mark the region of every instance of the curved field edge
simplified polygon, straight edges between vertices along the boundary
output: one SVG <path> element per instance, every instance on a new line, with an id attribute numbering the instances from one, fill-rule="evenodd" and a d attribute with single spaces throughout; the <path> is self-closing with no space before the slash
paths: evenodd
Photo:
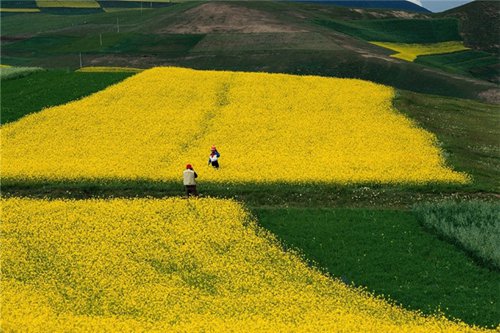
<path id="1" fill-rule="evenodd" d="M 33 73 L 26 77 L 3 81 L 1 82 L 2 86 L 1 121 L 2 125 L 16 121 L 29 114 L 42 111 L 45 108 L 56 106 L 80 99 L 121 81 L 134 73 L 82 73 L 68 72 L 61 70 L 48 70 L 41 72 Z"/>
<path id="2" fill-rule="evenodd" d="M 328 330 L 404 332 L 471 332 L 484 330 L 457 322 L 452 322 L 440 316 L 427 316 L 391 305 L 360 290 L 351 288 L 310 268 L 294 252 L 284 252 L 272 236 L 258 227 L 243 207 L 234 202 L 214 199 L 187 200 L 174 198 L 165 200 L 145 199 L 125 200 L 121 199 L 76 201 L 60 200 L 5 199 L 1 201 L 3 213 L 2 233 L 4 262 L 2 266 L 3 304 L 2 327 L 7 330 L 26 325 L 32 329 L 44 328 L 53 331 L 105 327 L 109 330 L 172 329 L 177 331 L 206 329 L 227 330 L 244 328 L 251 331 L 272 330 L 291 330 L 301 331 Z"/>
<path id="3" fill-rule="evenodd" d="M 218 173 L 206 168 L 204 178 L 213 182 L 258 182 L 279 181 L 301 183 L 388 183 L 469 182 L 467 175 L 447 168 L 434 135 L 415 126 L 412 121 L 392 109 L 393 89 L 366 81 L 277 74 L 205 71 L 176 68 L 155 68 L 143 72 L 87 98 L 47 110 L 2 127 L 3 153 L 3 174 L 5 178 L 88 179 L 110 178 L 129 179 L 141 178 L 154 180 L 179 179 L 179 169 L 188 162 L 198 166 L 206 163 L 206 149 L 215 143 L 221 148 L 223 164 Z M 353 94 L 352 90 L 363 90 L 363 95 Z"/>
<path id="4" fill-rule="evenodd" d="M 415 44 L 395 43 L 372 41 L 370 43 L 381 47 L 395 51 L 396 53 L 390 56 L 396 58 L 412 62 L 420 56 L 427 55 L 446 54 L 458 52 L 460 51 L 469 50 L 469 48 L 465 47 L 462 42 L 446 42 L 426 44 Z"/>
<path id="5" fill-rule="evenodd" d="M 286 249 L 294 249 L 300 253 L 317 267 L 321 267 L 333 276 L 340 277 L 345 283 L 363 287 L 376 294 L 391 299 L 409 309 L 418 309 L 424 313 L 433 313 L 439 309 L 448 317 L 460 319 L 470 324 L 492 327 L 499 325 L 498 271 L 477 261 L 466 252 L 422 226 L 413 211 L 373 208 L 359 208 L 355 209 L 316 207 L 270 207 L 255 207 L 251 209 L 259 224 L 274 234 L 284 245 Z"/>

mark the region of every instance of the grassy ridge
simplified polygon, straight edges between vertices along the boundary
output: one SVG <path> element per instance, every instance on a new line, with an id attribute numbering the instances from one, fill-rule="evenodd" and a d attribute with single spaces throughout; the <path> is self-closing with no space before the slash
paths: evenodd
<path id="1" fill-rule="evenodd" d="M 423 66 L 382 59 L 391 52 L 373 46 L 358 39 L 341 35 L 312 22 L 316 20 L 330 21 L 333 17 L 342 24 L 352 25 L 365 31 L 370 31 L 400 40 L 415 35 L 426 42 L 443 39 L 457 38 L 457 19 L 393 19 L 390 12 L 366 10 L 362 13 L 353 12 L 347 8 L 284 2 L 249 2 L 230 3 L 243 15 L 254 15 L 249 10 L 256 11 L 276 20 L 283 27 L 309 31 L 311 35 L 300 32 L 286 32 L 287 38 L 267 33 L 241 33 L 223 24 L 221 30 L 195 36 L 191 34 L 164 34 L 177 24 L 193 19 L 190 9 L 199 5 L 199 2 L 188 2 L 141 12 L 131 11 L 82 15 L 51 15 L 43 13 L 31 15 L 18 14 L 2 19 L 2 35 L 6 41 L 3 45 L 3 62 L 19 66 L 39 66 L 49 68 L 77 68 L 79 64 L 79 53 L 82 52 L 84 66 L 91 64 L 101 66 L 130 66 L 146 68 L 167 64 L 202 69 L 214 69 L 275 72 L 357 78 L 361 78 L 407 90 L 464 98 L 481 99 L 480 93 L 494 86 L 490 83 L 478 81 L 473 83 L 441 71 L 428 70 L 422 71 Z M 211 25 L 216 17 L 200 17 L 195 23 Z M 377 15 L 387 15 L 382 19 L 376 19 Z M 353 52 L 353 47 L 365 52 Z M 278 50 L 268 47 L 280 45 Z M 222 9 L 221 20 L 226 15 Z M 121 31 L 117 33 L 117 21 Z M 99 38 L 102 34 L 102 46 Z"/>
<path id="2" fill-rule="evenodd" d="M 491 52 L 496 54 L 500 53 L 500 48 L 498 34 L 500 27 L 500 2 L 493 0 L 472 1 L 462 6 L 457 7 L 441 13 L 437 14 L 438 17 L 454 17 L 459 19 L 461 31 L 466 45 L 475 49 Z"/>
<path id="3" fill-rule="evenodd" d="M 35 72 L 42 71 L 43 69 L 39 67 L 2 67 L 4 68 L 0 68 L 0 79 L 3 80 L 18 78 L 26 76 L 31 74 Z"/>
<path id="4" fill-rule="evenodd" d="M 440 308 L 447 316 L 460 318 L 467 322 L 486 326 L 497 325 L 500 317 L 498 278 L 498 273 L 476 265 L 465 253 L 460 252 L 452 245 L 425 231 L 411 212 L 373 210 L 325 209 L 282 209 L 271 208 L 254 210 L 260 224 L 278 236 L 286 246 L 299 249 L 309 259 L 335 276 L 340 277 L 347 283 L 364 286 L 377 294 L 387 296 L 408 308 L 419 309 L 429 314 Z"/>
<path id="5" fill-rule="evenodd" d="M 1 114 L 1 120 L 2 124 L 14 121 L 30 113 L 39 111 L 44 108 L 61 104 L 83 97 L 103 89 L 108 86 L 119 82 L 134 73 L 81 73 L 58 71 L 46 71 L 31 74 L 30 76 L 1 82 L 2 93 Z"/>
<path id="6" fill-rule="evenodd" d="M 498 83 L 500 74 L 500 59 L 495 55 L 487 52 L 470 50 L 471 51 L 467 51 L 438 55 L 419 56 L 415 61 L 417 63 L 442 69 L 454 73 L 471 76 L 477 78 L 486 80 L 492 82 Z"/>
<path id="7" fill-rule="evenodd" d="M 351 21 L 329 20 L 315 20 L 315 23 L 355 37 L 370 41 L 380 41 L 400 43 L 435 43 L 449 41 L 461 41 L 458 26 L 458 20 L 451 18 L 444 19 L 395 19 L 373 20 L 355 20 Z"/>
<path id="8" fill-rule="evenodd" d="M 498 246 L 500 243 L 500 205 L 497 203 L 490 203 L 478 201 L 473 201 L 469 202 L 452 202 L 430 203 L 415 206 L 414 210 L 422 224 L 448 239 L 470 253 L 482 262 L 490 265 L 500 271 L 500 249 Z"/>

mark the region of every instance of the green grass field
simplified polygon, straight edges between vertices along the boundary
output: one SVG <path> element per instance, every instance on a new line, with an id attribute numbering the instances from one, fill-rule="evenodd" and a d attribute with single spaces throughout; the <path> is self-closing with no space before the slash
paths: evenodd
<path id="1" fill-rule="evenodd" d="M 3 80 L 13 79 L 27 76 L 31 74 L 36 72 L 43 71 L 43 68 L 37 67 L 2 67 L 4 68 L 0 68 L 0 79 Z"/>
<path id="2" fill-rule="evenodd" d="M 315 23 L 328 28 L 359 38 L 369 41 L 379 41 L 401 43 L 435 43 L 449 41 L 461 41 L 458 26 L 458 20 L 451 18 L 445 18 L 443 19 L 395 19 L 373 20 L 356 20 L 350 21 L 328 20 L 316 20 Z"/>
<path id="3" fill-rule="evenodd" d="M 62 56 L 79 54 L 80 52 L 87 53 L 133 54 L 160 54 L 165 57 L 176 57 L 186 55 L 188 51 L 202 39 L 205 35 L 173 34 L 152 35 L 128 32 L 124 33 L 106 33 L 102 34 L 96 33 L 83 37 L 77 36 L 65 36 L 43 35 L 24 40 L 12 44 L 8 44 L 3 48 L 13 57 L 25 57 L 28 55 L 35 55 L 40 57 L 47 56 Z"/>
<path id="4" fill-rule="evenodd" d="M 103 89 L 108 86 L 116 83 L 131 75 L 131 73 L 81 73 L 58 71 L 46 71 L 32 74 L 26 77 L 5 81 L 1 80 L 2 97 L 1 110 L 1 123 L 4 124 L 17 120 L 27 114 L 39 111 L 44 108 L 57 105 L 63 104 L 83 97 Z"/>
<path id="5" fill-rule="evenodd" d="M 408 308 L 418 309 L 430 314 L 440 308 L 448 317 L 460 318 L 466 322 L 486 326 L 497 325 L 500 317 L 498 273 L 479 266 L 464 253 L 460 251 L 453 245 L 424 230 L 411 212 L 386 210 L 348 209 L 330 209 L 265 208 L 253 210 L 260 224 L 278 236 L 287 248 L 297 249 L 308 259 L 334 276 L 340 277 L 347 283 L 363 286 L 379 295 L 387 296 Z"/>
<path id="6" fill-rule="evenodd" d="M 426 227 L 449 240 L 469 253 L 483 265 L 489 266 L 500 272 L 500 225 L 500 205 L 497 203 L 491 203 L 478 201 L 464 202 L 455 202 L 430 203 L 416 205 L 413 209 L 422 224 Z"/>
<path id="7" fill-rule="evenodd" d="M 498 83 L 500 74 L 500 59 L 494 54 L 481 51 L 469 50 L 471 51 L 466 51 L 447 54 L 437 55 L 420 56 L 414 61 L 421 64 L 438 68 L 454 73 L 471 76 L 493 82 Z"/>
<path id="8" fill-rule="evenodd" d="M 244 18 L 257 12 L 275 21 L 284 27 L 293 27 L 293 31 L 281 32 L 270 32 L 265 29 L 261 32 L 241 33 L 231 27 L 226 31 L 224 27 L 212 31 L 182 32 L 163 31 L 186 19 L 203 27 L 213 25 L 213 17 L 197 17 L 190 13 L 201 2 L 188 2 L 141 12 L 135 11 L 125 11 L 76 15 L 20 14 L 4 17 L 1 23 L 2 33 L 3 63 L 19 66 L 40 66 L 46 68 L 78 68 L 80 52 L 85 66 L 128 66 L 146 68 L 165 64 L 205 69 L 281 72 L 285 73 L 360 78 L 416 92 L 482 100 L 487 100 L 480 93 L 495 88 L 494 84 L 482 80 L 489 75 L 482 72 L 472 76 L 482 79 L 475 82 L 468 81 L 460 75 L 470 75 L 455 71 L 453 77 L 441 68 L 422 71 L 422 64 L 413 64 L 383 60 L 392 52 L 374 46 L 358 38 L 341 35 L 330 23 L 361 31 L 368 40 L 384 40 L 404 42 L 432 42 L 444 40 L 459 40 L 457 20 L 453 18 L 395 19 L 390 13 L 385 19 L 374 19 L 378 16 L 385 15 L 382 11 L 353 12 L 345 8 L 283 2 L 256 2 L 250 1 L 233 3 Z M 228 14 L 228 19 L 240 14 Z M 353 48 L 364 52 L 354 52 Z"/>
<path id="9" fill-rule="evenodd" d="M 458 170 L 467 172 L 474 178 L 471 187 L 479 191 L 488 191 L 498 193 L 500 189 L 500 149 L 498 145 L 498 137 L 500 137 L 500 118 L 497 105 L 487 104 L 467 100 L 417 94 L 409 92 L 400 92 L 396 97 L 393 103 L 396 109 L 413 119 L 422 127 L 436 135 L 444 152 L 448 163 Z"/>

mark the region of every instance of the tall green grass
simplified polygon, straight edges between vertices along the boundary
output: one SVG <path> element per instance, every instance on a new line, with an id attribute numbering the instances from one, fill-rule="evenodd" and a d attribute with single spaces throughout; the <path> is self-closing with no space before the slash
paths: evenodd
<path id="1" fill-rule="evenodd" d="M 500 269 L 500 204 L 478 201 L 462 202 L 458 202 L 446 201 L 448 202 L 419 204 L 414 207 L 414 211 L 423 225 L 433 230 L 442 236 L 450 240 L 483 262 L 491 265 L 497 269 Z"/>
<path id="2" fill-rule="evenodd" d="M 0 69 L 0 79 L 3 80 L 12 79 L 26 76 L 32 73 L 40 71 L 43 71 L 43 68 L 37 67 L 3 67 L 1 68 Z"/>

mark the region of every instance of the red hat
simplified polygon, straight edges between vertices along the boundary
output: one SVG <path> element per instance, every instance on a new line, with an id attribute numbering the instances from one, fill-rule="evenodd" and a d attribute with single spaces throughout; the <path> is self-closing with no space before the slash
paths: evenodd
<path id="1" fill-rule="evenodd" d="M 192 169 L 192 165 L 191 164 L 187 164 L 186 167 L 186 169 Z"/>

